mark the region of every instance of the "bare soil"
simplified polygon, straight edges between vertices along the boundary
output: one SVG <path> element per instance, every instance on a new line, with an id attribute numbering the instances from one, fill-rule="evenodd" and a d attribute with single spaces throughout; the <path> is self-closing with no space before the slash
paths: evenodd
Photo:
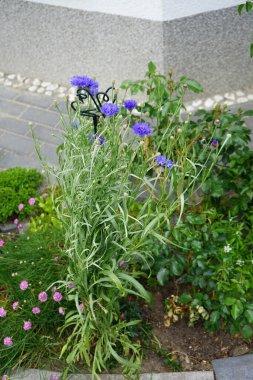
<path id="1" fill-rule="evenodd" d="M 193 327 L 189 327 L 185 318 L 167 328 L 164 325 L 164 302 L 166 298 L 173 294 L 173 287 L 169 283 L 168 287 L 157 288 L 152 291 L 153 295 L 153 300 L 152 305 L 143 305 L 143 315 L 152 325 L 153 329 L 153 333 L 161 343 L 162 348 L 175 355 L 175 357 L 180 363 L 183 371 L 205 371 L 212 370 L 211 361 L 215 359 L 241 355 L 247 353 L 253 352 L 253 340 L 245 342 L 241 337 L 232 337 L 228 331 L 221 330 L 215 333 L 209 333 L 200 322 Z M 173 370 L 167 366 L 162 358 L 154 351 L 147 350 L 143 361 L 142 372 L 168 372 Z"/>

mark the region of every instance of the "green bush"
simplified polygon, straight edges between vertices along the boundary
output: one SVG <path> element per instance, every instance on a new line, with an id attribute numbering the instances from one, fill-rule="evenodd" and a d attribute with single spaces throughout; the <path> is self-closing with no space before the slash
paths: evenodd
<path id="1" fill-rule="evenodd" d="M 7 221 L 11 217 L 18 213 L 18 206 L 21 202 L 26 206 L 19 215 L 21 218 L 25 216 L 30 214 L 33 210 L 28 203 L 29 198 L 33 197 L 37 194 L 39 186 L 42 184 L 43 176 L 35 169 L 17 168 L 13 168 L 5 171 L 0 171 L 0 223 Z"/>

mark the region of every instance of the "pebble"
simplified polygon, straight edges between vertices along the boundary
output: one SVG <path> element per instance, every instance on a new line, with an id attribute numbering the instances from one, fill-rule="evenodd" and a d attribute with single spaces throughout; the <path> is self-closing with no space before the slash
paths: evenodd
<path id="1" fill-rule="evenodd" d="M 32 85 L 38 86 L 42 83 L 41 82 L 37 77 L 36 79 L 34 79 L 32 83 L 34 84 Z"/>
<path id="2" fill-rule="evenodd" d="M 24 80 L 25 85 L 26 84 L 30 84 L 31 83 L 31 79 L 29 78 L 28 78 Z"/>
<path id="3" fill-rule="evenodd" d="M 13 86 L 11 87 L 15 88 L 19 88 L 24 85 L 23 84 L 21 81 L 21 83 L 17 83 L 13 84 Z"/>
<path id="4" fill-rule="evenodd" d="M 44 93 L 45 92 L 45 88 L 41 87 L 39 87 L 37 91 L 37 93 Z"/>
<path id="5" fill-rule="evenodd" d="M 223 100 L 223 96 L 220 95 L 216 95 L 213 97 L 216 102 L 219 102 Z"/>
<path id="6" fill-rule="evenodd" d="M 69 96 L 68 94 L 68 98 L 70 102 L 71 102 L 75 101 L 75 97 L 76 98 L 74 94 L 70 94 Z"/>
<path id="7" fill-rule="evenodd" d="M 51 84 L 45 88 L 49 91 L 57 90 L 56 89 L 60 86 L 58 84 Z"/>
<path id="8" fill-rule="evenodd" d="M 253 100 L 253 94 L 249 94 L 248 97 L 249 100 Z"/>
<path id="9" fill-rule="evenodd" d="M 202 100 L 196 100 L 192 102 L 192 106 L 194 107 L 198 107 L 202 104 Z"/>
<path id="10" fill-rule="evenodd" d="M 37 90 L 37 86 L 32 86 L 27 89 L 31 92 L 35 92 Z"/>
<path id="11" fill-rule="evenodd" d="M 50 96 L 52 95 L 52 91 L 47 91 L 46 90 L 45 95 Z"/>
<path id="12" fill-rule="evenodd" d="M 11 86 L 12 84 L 12 82 L 8 80 L 5 80 L 4 83 L 5 86 Z"/>
<path id="13" fill-rule="evenodd" d="M 65 96 L 65 94 L 63 93 L 61 93 L 59 94 L 58 95 L 59 98 L 64 98 Z"/>
<path id="14" fill-rule="evenodd" d="M 0 83 L 3 83 L 5 79 L 1 77 L 0 79 Z"/>
<path id="15" fill-rule="evenodd" d="M 19 82 L 23 82 L 25 79 L 25 77 L 23 77 L 19 74 L 17 75 L 17 79 Z"/>
<path id="16" fill-rule="evenodd" d="M 68 91 L 70 94 L 75 94 L 76 92 L 76 88 L 74 87 L 70 87 Z"/>
<path id="17" fill-rule="evenodd" d="M 207 108 L 209 108 L 213 106 L 214 102 L 211 98 L 210 98 L 206 99 L 206 101 L 204 103 Z"/>
<path id="18" fill-rule="evenodd" d="M 0 72 L 0 77 L 3 77 L 4 75 L 4 73 L 2 72 Z"/>
<path id="19" fill-rule="evenodd" d="M 225 99 L 234 100 L 235 100 L 235 95 L 232 93 L 225 93 L 224 95 Z"/>
<path id="20" fill-rule="evenodd" d="M 191 112 L 194 111 L 194 107 L 190 105 L 189 104 L 186 108 L 187 112 Z"/>
<path id="21" fill-rule="evenodd" d="M 236 91 L 236 95 L 239 97 L 244 96 L 244 92 L 243 92 L 239 90 L 240 91 Z"/>
<path id="22" fill-rule="evenodd" d="M 15 79 L 16 75 L 15 74 L 11 74 L 6 77 L 11 80 Z"/>
<path id="23" fill-rule="evenodd" d="M 65 87 L 59 87 L 57 91 L 60 93 L 66 92 L 67 88 Z"/>
<path id="24" fill-rule="evenodd" d="M 245 97 L 240 97 L 237 99 L 237 103 L 244 103 L 248 101 L 249 100 Z"/>
<path id="25" fill-rule="evenodd" d="M 51 82 L 47 82 L 43 81 L 41 84 L 42 87 L 47 87 L 51 85 Z"/>
<path id="26" fill-rule="evenodd" d="M 232 105 L 235 103 L 233 101 L 229 100 L 226 101 L 225 99 L 225 104 L 228 105 Z"/>

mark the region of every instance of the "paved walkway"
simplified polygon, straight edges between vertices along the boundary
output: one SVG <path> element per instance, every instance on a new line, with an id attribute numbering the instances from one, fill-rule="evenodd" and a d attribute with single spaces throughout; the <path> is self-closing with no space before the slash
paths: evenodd
<path id="1" fill-rule="evenodd" d="M 35 134 L 40 144 L 43 157 L 52 164 L 57 164 L 57 159 L 56 150 L 61 141 L 60 116 L 54 105 L 53 98 L 42 95 L 37 95 L 0 86 L 0 169 L 8 168 L 17 166 L 41 168 L 39 160 L 35 149 L 35 145 L 32 136 L 30 122 L 32 122 L 32 127 L 34 128 Z M 58 105 L 64 110 L 64 104 L 63 102 Z"/>
<path id="2" fill-rule="evenodd" d="M 61 143 L 60 115 L 56 109 L 54 103 L 53 98 L 49 96 L 30 93 L 29 92 L 0 86 L 0 170 L 17 166 L 41 168 L 37 155 L 34 142 L 32 138 L 30 122 L 31 122 L 38 140 L 40 144 L 42 156 L 50 163 L 56 165 L 58 161 L 56 153 L 57 146 Z M 244 104 L 239 104 L 245 109 L 253 109 L 253 100 Z M 253 132 L 253 117 L 246 119 Z M 64 101 L 60 101 L 59 105 L 62 111 L 66 110 Z M 239 105 L 233 105 L 231 109 L 238 109 Z M 250 146 L 253 148 L 253 138 Z"/>

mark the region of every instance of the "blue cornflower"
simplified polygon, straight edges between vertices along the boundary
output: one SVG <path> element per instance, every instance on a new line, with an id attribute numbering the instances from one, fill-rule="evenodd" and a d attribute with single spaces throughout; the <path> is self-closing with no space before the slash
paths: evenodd
<path id="1" fill-rule="evenodd" d="M 104 144 L 106 140 L 104 136 L 103 138 L 103 136 L 98 134 L 98 132 L 95 136 L 94 132 L 92 133 L 87 136 L 88 140 L 92 142 L 94 138 L 95 139 L 99 139 L 100 144 L 102 145 Z"/>
<path id="2" fill-rule="evenodd" d="M 72 86 L 82 87 L 90 91 L 92 95 L 93 95 L 98 92 L 98 82 L 95 81 L 87 76 L 73 76 L 70 82 Z"/>
<path id="3" fill-rule="evenodd" d="M 218 140 L 214 140 L 216 139 L 213 140 L 211 145 L 214 147 L 217 147 L 218 143 Z"/>
<path id="4" fill-rule="evenodd" d="M 132 128 L 134 133 L 140 136 L 144 136 L 149 135 L 152 133 L 152 128 L 149 124 L 141 122 L 139 123 L 134 124 Z"/>
<path id="5" fill-rule="evenodd" d="M 76 128 L 77 129 L 79 125 L 79 120 L 75 120 L 77 119 L 73 120 L 73 124 L 74 128 Z"/>
<path id="6" fill-rule="evenodd" d="M 136 107 L 137 103 L 135 100 L 125 100 L 124 105 L 125 108 L 131 110 L 132 110 Z"/>
<path id="7" fill-rule="evenodd" d="M 156 159 L 156 162 L 161 165 L 163 166 L 167 165 L 166 164 L 167 159 L 166 156 L 160 155 L 162 156 L 158 156 Z"/>
<path id="8" fill-rule="evenodd" d="M 120 108 L 117 105 L 113 103 L 106 102 L 102 105 L 101 109 L 101 113 L 107 116 L 108 117 L 112 117 L 113 115 L 117 114 Z"/>
<path id="9" fill-rule="evenodd" d="M 174 162 L 173 161 L 169 159 L 166 166 L 167 166 L 168 169 L 170 169 L 174 166 Z"/>

